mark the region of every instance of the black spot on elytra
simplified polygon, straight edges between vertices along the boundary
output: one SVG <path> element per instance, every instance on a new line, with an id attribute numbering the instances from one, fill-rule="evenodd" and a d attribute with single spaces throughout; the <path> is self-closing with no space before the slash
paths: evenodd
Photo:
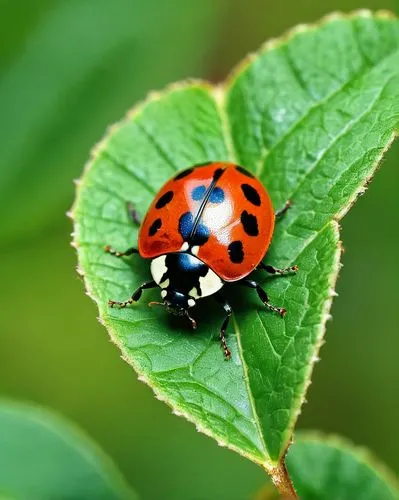
<path id="1" fill-rule="evenodd" d="M 172 200 L 174 196 L 174 192 L 173 191 L 169 191 L 165 193 L 156 201 L 155 208 L 160 209 L 164 207 L 166 205 Z"/>
<path id="2" fill-rule="evenodd" d="M 248 184 L 245 183 L 241 185 L 241 188 L 246 199 L 251 203 L 256 206 L 260 206 L 261 204 L 261 200 L 259 194 L 255 188 Z"/>
<path id="3" fill-rule="evenodd" d="M 149 229 L 149 233 L 148 231 L 149 236 L 154 236 L 159 229 L 161 228 L 162 224 L 162 220 L 159 218 L 152 223 Z"/>
<path id="4" fill-rule="evenodd" d="M 224 169 L 223 168 L 219 168 L 215 170 L 213 174 L 213 181 L 214 183 L 220 178 L 224 171 Z"/>
<path id="5" fill-rule="evenodd" d="M 209 228 L 201 223 L 198 224 L 193 235 L 190 234 L 193 232 L 194 220 L 193 216 L 190 212 L 186 212 L 180 217 L 179 222 L 179 231 L 184 241 L 188 241 L 191 245 L 196 246 L 200 246 L 204 244 L 208 241 L 210 234 Z"/>
<path id="6" fill-rule="evenodd" d="M 199 185 L 201 186 L 197 186 L 192 190 L 191 195 L 191 196 L 194 201 L 198 201 L 202 200 L 206 192 L 206 186 L 204 185 Z"/>
<path id="7" fill-rule="evenodd" d="M 241 173 L 244 175 L 245 175 L 249 177 L 254 178 L 255 176 L 247 170 L 244 168 L 240 166 L 236 166 L 235 168 Z"/>
<path id="8" fill-rule="evenodd" d="M 229 257 L 232 263 L 242 263 L 244 259 L 244 256 L 243 245 L 241 241 L 237 240 L 230 243 L 228 247 L 228 251 Z"/>
<path id="9" fill-rule="evenodd" d="M 179 180 L 189 175 L 193 172 L 194 168 L 193 167 L 185 170 L 184 170 L 176 175 L 174 178 L 174 180 Z"/>
<path id="10" fill-rule="evenodd" d="M 215 186 L 210 195 L 209 200 L 211 203 L 215 203 L 218 204 L 223 202 L 225 197 L 223 189 L 220 189 L 222 188 Z"/>
<path id="11" fill-rule="evenodd" d="M 249 235 L 250 236 L 257 236 L 259 233 L 258 227 L 257 220 L 256 216 L 252 215 L 245 210 L 241 213 L 241 222 L 243 226 L 245 233 Z"/>

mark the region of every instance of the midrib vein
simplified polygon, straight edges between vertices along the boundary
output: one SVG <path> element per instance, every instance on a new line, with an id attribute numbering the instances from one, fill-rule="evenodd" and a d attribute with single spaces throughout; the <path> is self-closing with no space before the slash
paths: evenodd
<path id="1" fill-rule="evenodd" d="M 245 384 L 247 388 L 248 397 L 252 412 L 253 416 L 254 423 L 259 435 L 260 442 L 262 446 L 262 450 L 265 455 L 265 460 L 270 460 L 267 446 L 263 435 L 262 428 L 256 409 L 255 403 L 251 389 L 249 379 L 248 372 L 248 368 L 245 360 L 243 354 L 243 349 L 241 339 L 241 332 L 237 321 L 234 314 L 232 318 L 237 340 L 238 350 L 242 365 Z"/>

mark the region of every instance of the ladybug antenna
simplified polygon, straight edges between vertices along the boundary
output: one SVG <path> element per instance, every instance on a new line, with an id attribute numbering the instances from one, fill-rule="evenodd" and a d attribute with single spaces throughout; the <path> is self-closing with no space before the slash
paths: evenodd
<path id="1" fill-rule="evenodd" d="M 165 307 L 165 303 L 163 302 L 152 301 L 147 304 L 151 307 L 155 305 L 157 305 Z"/>
<path id="2" fill-rule="evenodd" d="M 192 328 L 195 329 L 197 328 L 197 324 L 195 320 L 190 315 L 187 309 L 184 313 L 187 318 L 188 318 L 191 323 Z"/>

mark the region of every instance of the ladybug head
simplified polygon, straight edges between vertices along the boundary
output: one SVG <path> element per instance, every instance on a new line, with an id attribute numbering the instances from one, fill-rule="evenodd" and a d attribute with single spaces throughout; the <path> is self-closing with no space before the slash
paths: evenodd
<path id="1" fill-rule="evenodd" d="M 197 303 L 192 297 L 181 292 L 174 290 L 168 289 L 166 290 L 162 290 L 161 294 L 164 299 L 162 303 L 156 302 L 152 302 L 151 305 L 156 304 L 164 306 L 167 310 L 170 313 L 177 316 L 185 316 L 191 321 L 191 326 L 195 329 L 197 325 L 194 319 L 190 316 L 188 312 L 188 308 L 192 307 Z"/>
<path id="2" fill-rule="evenodd" d="M 171 289 L 167 289 L 166 293 L 162 293 L 164 300 L 165 305 L 169 312 L 173 314 L 181 316 L 185 314 L 184 311 L 191 307 L 195 305 L 195 300 L 189 296 L 179 291 Z"/>

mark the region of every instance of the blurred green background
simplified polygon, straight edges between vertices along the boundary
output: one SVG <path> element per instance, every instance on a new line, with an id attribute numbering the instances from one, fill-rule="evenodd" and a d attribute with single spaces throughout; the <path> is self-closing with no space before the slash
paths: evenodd
<path id="1" fill-rule="evenodd" d="M 0 217 L 0 396 L 34 401 L 59 411 L 83 427 L 113 458 L 144 500 L 165 498 L 178 500 L 247 499 L 266 481 L 261 469 L 196 432 L 192 425 L 172 415 L 164 404 L 154 399 L 150 389 L 137 381 L 134 371 L 120 359 L 118 349 L 109 342 L 106 331 L 97 323 L 95 306 L 85 295 L 75 270 L 76 260 L 70 241 L 71 223 L 64 216 L 74 197 L 73 179 L 79 176 L 93 144 L 100 139 L 108 125 L 121 118 L 126 110 L 152 90 L 186 77 L 199 77 L 219 81 L 247 52 L 255 50 L 266 39 L 278 35 L 295 24 L 314 21 L 331 10 L 350 10 L 363 7 L 395 10 L 394 1 L 350 0 L 303 1 L 225 0 L 39 0 L 32 2 L 0 0 L 0 197 L 3 211 Z M 397 313 L 399 294 L 399 236 L 397 232 L 399 173 L 398 145 L 393 147 L 367 193 L 342 223 L 342 236 L 346 250 L 333 311 L 334 320 L 328 324 L 327 339 L 298 426 L 339 433 L 368 447 L 399 474 L 399 444 L 395 430 L 399 417 L 399 394 L 398 385 L 399 317 Z"/>

